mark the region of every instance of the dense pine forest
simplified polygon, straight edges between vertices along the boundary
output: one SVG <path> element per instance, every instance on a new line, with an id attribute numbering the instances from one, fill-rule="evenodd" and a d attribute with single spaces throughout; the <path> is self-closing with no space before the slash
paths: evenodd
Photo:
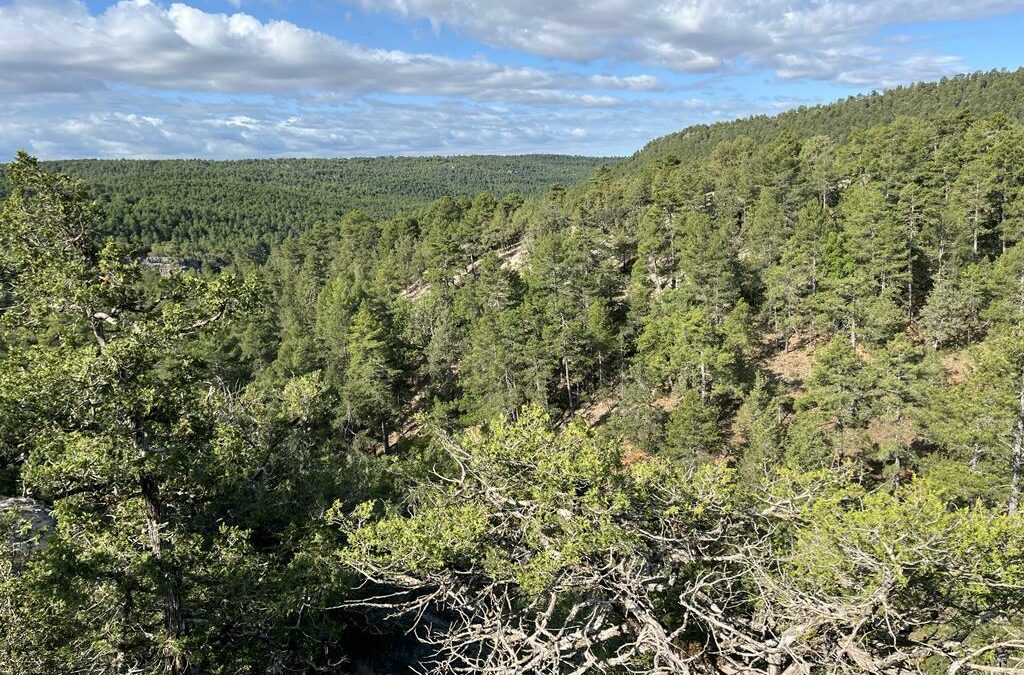
<path id="1" fill-rule="evenodd" d="M 203 164 L 160 164 L 146 184 L 134 174 L 90 186 L 21 154 L 5 171 L 11 190 L 0 216 L 0 488 L 5 547 L 0 550 L 0 671 L 14 673 L 405 673 L 994 673 L 1022 673 L 1024 652 L 1024 72 L 971 75 L 784 114 L 682 131 L 619 163 L 551 160 L 560 186 L 541 173 L 467 197 L 455 193 L 405 209 L 408 193 L 331 218 L 344 201 L 307 182 L 309 220 L 247 222 L 249 210 L 288 209 L 280 162 L 242 164 L 231 178 L 271 201 L 244 205 L 217 180 L 196 189 L 198 204 L 214 204 L 231 225 L 190 227 L 188 217 L 166 230 L 119 222 L 130 194 L 157 194 L 159 170 L 183 186 Z M 218 268 L 159 276 L 138 262 L 147 244 L 198 237 L 209 251 L 233 250 L 272 231 L 264 261 L 223 256 Z M 143 165 L 97 164 L 95 177 Z"/>
<path id="2" fill-rule="evenodd" d="M 473 195 L 484 192 L 497 196 L 542 194 L 553 184 L 572 184 L 586 177 L 595 167 L 609 159 L 552 155 L 526 155 L 522 156 L 390 157 L 339 159 L 266 159 L 235 161 L 176 160 L 71 160 L 44 162 L 44 169 L 85 180 L 89 197 L 99 200 L 103 215 L 100 232 L 125 243 L 144 244 L 161 254 L 196 256 L 214 267 L 231 263 L 264 262 L 271 246 L 320 222 L 335 222 L 345 213 L 357 209 L 377 218 L 392 216 L 447 195 Z M 0 195 L 6 196 L 10 185 L 0 177 Z"/>

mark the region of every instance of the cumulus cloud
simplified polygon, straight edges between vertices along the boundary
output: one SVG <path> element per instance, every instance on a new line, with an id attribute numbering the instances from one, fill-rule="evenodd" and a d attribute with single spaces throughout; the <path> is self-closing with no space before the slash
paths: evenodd
<path id="1" fill-rule="evenodd" d="M 881 28 L 894 24 L 981 18 L 1024 9 L 1024 0 L 975 0 L 971 2 L 937 2 L 933 0 L 657 0 L 640 4 L 630 0 L 565 0 L 556 3 L 534 0 L 353 0 L 368 9 L 387 12 L 405 17 L 429 19 L 439 30 L 447 26 L 488 44 L 518 49 L 553 58 L 581 61 L 604 59 L 641 62 L 688 72 L 710 72 L 746 63 L 773 69 L 779 77 L 828 79 L 848 83 L 882 86 L 962 68 L 962 63 L 954 56 L 924 52 L 895 52 L 873 40 Z"/>
<path id="2" fill-rule="evenodd" d="M 0 158 L 7 158 L 20 148 L 44 158 L 93 157 L 194 157 L 239 158 L 245 157 L 458 154 L 514 154 L 534 152 L 604 155 L 632 153 L 652 138 L 678 129 L 681 125 L 777 111 L 778 107 L 808 102 L 749 101 L 741 99 L 638 100 L 612 107 L 538 107 L 526 104 L 449 99 L 436 103 L 393 102 L 370 97 L 308 106 L 285 106 L 251 97 L 215 102 L 179 97 L 151 96 L 140 92 L 105 92 L 78 94 L 50 94 L 18 99 L 0 99 Z"/>
<path id="3" fill-rule="evenodd" d="M 8 92 L 33 93 L 100 89 L 113 82 L 172 90 L 263 93 L 283 93 L 307 90 L 327 90 L 349 94 L 380 93 L 441 95 L 562 103 L 573 99 L 585 105 L 612 105 L 619 101 L 611 95 L 588 96 L 570 92 L 591 89 L 649 89 L 658 85 L 653 76 L 608 77 L 596 82 L 581 76 L 531 68 L 505 66 L 480 59 L 454 59 L 436 55 L 374 48 L 348 42 L 283 21 L 262 21 L 243 13 L 209 13 L 178 2 L 165 7 L 148 0 L 121 0 L 95 16 L 79 0 L 18 0 L 0 10 L 0 88 Z"/>
<path id="4" fill-rule="evenodd" d="M 882 87 L 966 69 L 958 56 L 927 51 L 929 41 L 898 32 L 880 37 L 879 28 L 908 21 L 972 18 L 1020 7 L 1024 0 L 979 0 L 954 6 L 920 0 L 658 0 L 638 5 L 630 0 L 501 0 L 333 0 L 348 5 L 432 22 L 442 39 L 450 28 L 488 45 L 511 48 L 556 60 L 507 58 L 507 52 L 482 50 L 485 56 L 461 57 L 360 44 L 281 20 L 258 19 L 237 8 L 262 7 L 259 3 L 224 0 L 218 12 L 168 0 L 115 0 L 101 11 L 81 0 L 0 0 L 0 159 L 23 147 L 43 157 L 216 157 L 557 152 L 607 155 L 631 153 L 650 139 L 690 124 L 777 111 L 855 89 Z M 752 98 L 766 67 L 783 79 L 773 100 Z M 645 64 L 690 73 L 715 73 L 715 78 L 644 72 Z"/>

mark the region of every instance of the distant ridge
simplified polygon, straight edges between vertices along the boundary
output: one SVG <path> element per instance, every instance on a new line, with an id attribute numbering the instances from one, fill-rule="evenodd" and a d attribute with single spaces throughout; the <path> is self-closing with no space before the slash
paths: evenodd
<path id="1" fill-rule="evenodd" d="M 118 239 L 146 244 L 169 244 L 170 253 L 206 254 L 226 239 L 249 242 L 254 258 L 259 259 L 271 245 L 318 222 L 336 222 L 346 211 L 359 210 L 375 218 L 388 217 L 421 206 L 446 195 L 471 197 L 483 192 L 500 196 L 515 193 L 527 197 L 544 193 L 554 184 L 573 185 L 586 179 L 597 166 L 618 158 L 534 154 L 513 156 L 474 155 L 470 156 L 395 157 L 332 159 L 254 159 L 227 161 L 188 159 L 160 160 L 95 159 L 44 161 L 45 170 L 65 173 L 84 180 L 90 193 L 99 200 L 106 215 L 105 231 Z M 0 174 L 0 198 L 6 193 L 6 182 Z"/>
<path id="2" fill-rule="evenodd" d="M 683 162 L 704 155 L 720 142 L 744 136 L 761 142 L 788 130 L 798 136 L 828 135 L 841 142 L 856 130 L 889 122 L 900 116 L 932 118 L 948 115 L 967 114 L 979 117 L 1000 113 L 1019 120 L 1024 119 L 1024 67 L 1013 71 L 991 71 L 947 77 L 935 82 L 924 82 L 842 99 L 831 103 L 798 108 L 773 116 L 762 115 L 707 125 L 695 125 L 651 141 L 631 157 L 617 165 L 617 171 L 624 174 L 644 163 L 672 158 Z"/>

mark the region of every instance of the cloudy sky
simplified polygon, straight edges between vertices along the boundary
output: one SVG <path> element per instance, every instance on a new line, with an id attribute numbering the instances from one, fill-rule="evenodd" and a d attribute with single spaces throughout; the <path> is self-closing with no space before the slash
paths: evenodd
<path id="1" fill-rule="evenodd" d="M 650 139 L 692 124 L 780 110 L 959 72 L 1024 66 L 1024 0 L 360 0 L 0 0 L 0 159 L 22 148 L 41 157 L 186 157 L 325 156 L 547 152 L 600 155 L 630 154 Z"/>

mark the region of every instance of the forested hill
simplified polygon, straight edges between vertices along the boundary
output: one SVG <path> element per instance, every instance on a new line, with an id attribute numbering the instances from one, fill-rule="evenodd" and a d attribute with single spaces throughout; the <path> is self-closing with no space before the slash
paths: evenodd
<path id="1" fill-rule="evenodd" d="M 759 116 L 707 125 L 695 125 L 652 141 L 632 157 L 618 165 L 618 171 L 626 175 L 645 163 L 658 160 L 691 161 L 706 154 L 719 143 L 744 137 L 763 142 L 786 130 L 797 136 L 827 135 L 834 141 L 844 141 L 856 130 L 887 123 L 900 116 L 906 116 L 930 119 L 951 114 L 963 114 L 980 117 L 1001 113 L 1018 120 L 1024 118 L 1024 68 L 1012 72 L 1002 71 L 981 72 L 893 88 L 882 93 L 875 92 L 813 107 L 802 107 L 774 116 Z"/>
<path id="2" fill-rule="evenodd" d="M 121 240 L 157 244 L 165 251 L 231 257 L 241 251 L 258 260 L 265 256 L 270 245 L 319 221 L 332 221 L 357 208 L 373 217 L 387 217 L 446 195 L 507 194 L 538 195 L 554 184 L 571 185 L 587 177 L 594 168 L 612 158 L 548 155 L 397 157 L 334 159 L 261 159 L 234 161 L 177 160 L 68 160 L 43 163 L 47 170 L 57 171 L 85 180 L 92 195 L 98 197 L 105 214 L 105 231 Z M 0 195 L 7 193 L 6 181 L 0 180 Z"/>
<path id="3" fill-rule="evenodd" d="M 539 197 L 449 196 L 387 218 L 352 211 L 286 238 L 258 269 L 151 274 L 104 235 L 110 226 L 74 184 L 21 155 L 11 171 L 14 188 L 0 215 L 0 494 L 17 494 L 20 519 L 1 520 L 0 573 L 0 673 L 581 673 L 956 674 L 1024 672 L 1024 124 L 1018 119 L 1024 80 L 1016 74 L 964 78 L 785 116 L 784 120 L 740 123 L 696 158 L 641 155 L 625 168 L 599 168 L 573 189 L 545 189 Z M 206 192 L 223 209 L 245 209 L 238 194 Z M 233 247 L 245 234 L 228 232 L 216 246 Z M 876 107 L 911 113 L 855 117 Z M 974 86 L 981 105 L 959 106 Z"/>

